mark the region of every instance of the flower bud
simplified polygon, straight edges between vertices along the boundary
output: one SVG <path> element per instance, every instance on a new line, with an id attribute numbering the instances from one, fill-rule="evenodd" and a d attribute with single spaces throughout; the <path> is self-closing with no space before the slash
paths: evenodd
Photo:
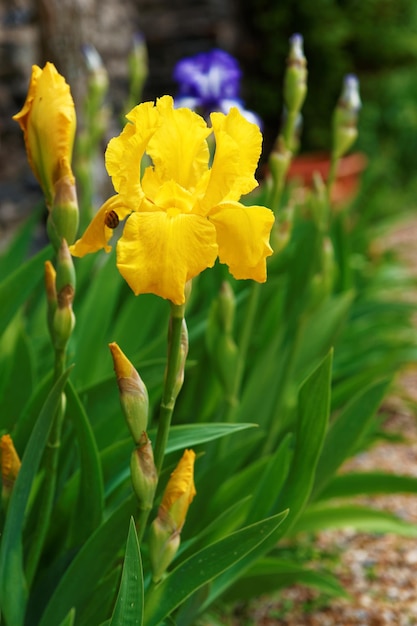
<path id="1" fill-rule="evenodd" d="M 151 523 L 149 538 L 149 553 L 153 580 L 156 582 L 160 580 L 165 571 L 174 558 L 180 544 L 180 534 L 185 521 L 189 506 L 196 494 L 194 482 L 194 470 L 195 452 L 186 449 L 176 468 L 172 474 L 165 489 L 157 518 Z"/>
<path id="2" fill-rule="evenodd" d="M 26 100 L 21 111 L 13 117 L 19 124 L 23 132 L 28 159 L 31 167 L 42 188 L 48 209 L 51 209 L 55 194 L 55 184 L 65 176 L 74 184 L 74 179 L 71 168 L 71 163 L 76 124 L 75 109 L 69 86 L 58 72 L 52 63 L 47 63 L 43 69 L 35 65 L 33 66 L 31 79 Z"/>
<path id="3" fill-rule="evenodd" d="M 358 116 L 361 105 L 359 90 L 359 82 L 356 76 L 352 75 L 347 75 L 344 80 L 342 92 L 333 115 L 333 157 L 337 159 L 343 156 L 350 149 L 357 137 L 358 132 L 357 127 Z"/>
<path id="4" fill-rule="evenodd" d="M 136 445 L 141 445 L 143 434 L 147 428 L 149 405 L 148 393 L 146 387 L 138 373 L 132 364 L 127 358 L 116 343 L 114 342 L 109 345 L 112 356 L 119 389 L 119 395 L 121 406 L 129 429 Z"/>
<path id="5" fill-rule="evenodd" d="M 185 319 L 182 319 L 181 335 L 179 353 L 178 357 L 176 378 L 172 392 L 172 397 L 175 401 L 181 390 L 184 381 L 185 365 L 188 353 L 189 344 L 188 339 L 188 332 Z"/>
<path id="6" fill-rule="evenodd" d="M 130 100 L 133 107 L 141 102 L 143 88 L 148 75 L 148 53 L 145 38 L 141 33 L 136 33 L 133 40 L 133 44 L 131 52 L 128 58 L 128 65 L 130 85 Z"/>
<path id="7" fill-rule="evenodd" d="M 77 233 L 79 221 L 79 215 L 78 204 L 74 179 L 68 176 L 64 176 L 56 182 L 54 188 L 54 195 L 47 222 L 47 229 L 49 238 L 56 251 L 64 238 L 71 245 L 74 241 Z"/>
<path id="8" fill-rule="evenodd" d="M 52 334 L 52 328 L 54 315 L 57 308 L 56 278 L 56 272 L 51 262 L 49 260 L 45 262 L 45 271 L 44 275 L 45 281 L 45 287 L 47 302 L 47 320 L 49 331 Z"/>
<path id="9" fill-rule="evenodd" d="M 134 491 L 138 499 L 140 509 L 145 510 L 149 510 L 152 508 L 154 496 L 158 480 L 158 478 L 153 456 L 152 445 L 146 433 L 143 432 L 138 447 L 132 453 L 130 466 L 132 482 Z"/>
<path id="10" fill-rule="evenodd" d="M 2 482 L 2 496 L 3 502 L 7 502 L 10 496 L 19 471 L 20 470 L 21 462 L 14 446 L 12 439 L 8 433 L 0 438 L 0 458 Z"/>
<path id="11" fill-rule="evenodd" d="M 58 251 L 56 267 L 56 289 L 58 296 L 58 304 L 60 304 L 61 292 L 66 290 L 67 292 L 71 291 L 73 296 L 75 295 L 76 279 L 76 275 L 73 260 L 67 243 L 65 239 L 63 239 Z M 66 304 L 72 304 L 72 298 L 71 302 Z"/>
<path id="12" fill-rule="evenodd" d="M 303 49 L 303 37 L 299 34 L 295 34 L 289 39 L 290 45 L 289 54 L 287 58 L 287 67 L 284 79 L 284 100 L 287 110 L 291 113 L 298 113 L 302 107 L 307 91 L 307 63 Z"/>
<path id="13" fill-rule="evenodd" d="M 53 318 L 52 329 L 52 334 L 54 346 L 57 350 L 61 351 L 65 349 L 75 326 L 75 316 L 73 312 L 71 303 L 74 294 L 70 288 L 61 291 L 61 300 L 62 306 L 58 305 Z"/>

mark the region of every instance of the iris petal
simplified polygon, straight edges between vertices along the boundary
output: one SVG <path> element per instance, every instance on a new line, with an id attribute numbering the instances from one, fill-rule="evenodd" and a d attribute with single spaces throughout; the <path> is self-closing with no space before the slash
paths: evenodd
<path id="1" fill-rule="evenodd" d="M 77 257 L 82 257 L 90 253 L 103 249 L 107 252 L 111 251 L 111 246 L 107 244 L 113 234 L 113 230 L 106 225 L 106 216 L 112 211 L 116 211 L 119 221 L 123 219 L 130 213 L 130 209 L 124 206 L 119 196 L 115 195 L 108 199 L 97 212 L 84 233 L 73 245 L 69 247 L 71 254 Z"/>
<path id="2" fill-rule="evenodd" d="M 125 196 L 131 204 L 132 208 L 140 203 L 144 196 L 141 186 L 141 161 L 149 141 L 161 122 L 157 109 L 151 101 L 137 106 L 127 115 L 128 123 L 120 135 L 110 140 L 105 155 L 106 168 L 112 179 L 113 185 L 116 191 Z"/>
<path id="3" fill-rule="evenodd" d="M 186 282 L 214 264 L 218 252 L 215 229 L 206 219 L 193 215 L 181 214 L 170 216 L 162 212 L 132 213 L 125 226 L 123 234 L 117 245 L 117 265 L 120 272 L 136 295 L 142 293 L 153 293 L 170 300 L 175 304 L 181 304 L 185 302 L 184 289 Z"/>
<path id="4" fill-rule="evenodd" d="M 216 230 L 217 241 L 219 248 L 219 256 L 220 262 L 227 264 L 232 275 L 237 279 L 252 279 L 262 283 L 266 281 L 266 258 L 272 254 L 272 250 L 269 244 L 269 236 L 274 220 L 273 212 L 264 207 L 258 206 L 246 207 L 236 202 L 230 202 L 219 205 L 216 210 L 211 213 L 209 218 Z"/>
<path id="5" fill-rule="evenodd" d="M 150 140 L 147 150 L 162 181 L 173 180 L 183 187 L 189 189 L 194 187 L 208 167 L 209 153 L 208 146 L 205 140 L 211 131 L 203 119 L 191 110 L 183 108 L 173 109 L 173 99 L 166 96 L 157 101 L 156 109 L 160 112 L 163 122 Z"/>
<path id="6" fill-rule="evenodd" d="M 201 206 L 207 210 L 224 200 L 238 200 L 241 196 L 253 190 L 258 184 L 254 176 L 255 171 L 261 151 L 262 137 L 258 126 L 245 120 L 236 108 L 232 108 L 227 115 L 220 113 L 212 113 L 211 119 L 216 142 L 216 148 L 210 177 L 204 197 L 201 202 Z"/>

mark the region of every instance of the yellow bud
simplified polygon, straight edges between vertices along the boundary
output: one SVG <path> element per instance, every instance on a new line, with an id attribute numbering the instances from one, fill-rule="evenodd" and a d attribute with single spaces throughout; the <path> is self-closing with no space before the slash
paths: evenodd
<path id="1" fill-rule="evenodd" d="M 42 188 L 48 208 L 51 208 L 55 193 L 55 184 L 66 175 L 73 184 L 74 180 L 71 168 L 71 163 L 76 123 L 75 109 L 69 86 L 58 72 L 52 63 L 47 63 L 43 69 L 35 65 L 33 66 L 31 79 L 26 100 L 21 111 L 13 117 L 19 124 L 23 131 L 28 159 L 32 169 Z"/>
<path id="2" fill-rule="evenodd" d="M 0 438 L 0 457 L 2 481 L 2 496 L 6 501 L 10 495 L 17 477 L 21 464 L 19 457 L 15 449 L 11 436 L 8 433 Z"/>
<path id="3" fill-rule="evenodd" d="M 172 473 L 164 492 L 158 515 L 151 525 L 149 536 L 149 553 L 153 580 L 156 582 L 160 580 L 165 571 L 174 558 L 180 544 L 180 535 L 189 507 L 196 493 L 194 482 L 194 470 L 195 452 L 186 449 L 176 468 Z"/>
<path id="4" fill-rule="evenodd" d="M 189 507 L 196 493 L 194 482 L 194 470 L 195 454 L 193 450 L 185 450 L 185 451 L 176 468 L 172 473 L 164 492 L 158 516 L 165 519 L 170 527 L 177 532 L 181 532 Z"/>
<path id="5" fill-rule="evenodd" d="M 112 355 L 119 390 L 119 394 L 121 406 L 128 426 L 132 436 L 136 444 L 140 445 L 143 433 L 146 432 L 148 419 L 149 401 L 147 389 L 140 376 L 132 364 L 127 358 L 117 344 L 115 342 L 108 344 Z"/>

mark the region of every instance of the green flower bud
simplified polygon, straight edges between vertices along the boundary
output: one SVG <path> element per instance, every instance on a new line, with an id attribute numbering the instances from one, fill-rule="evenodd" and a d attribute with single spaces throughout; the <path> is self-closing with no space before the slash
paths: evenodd
<path id="1" fill-rule="evenodd" d="M 58 299 L 58 307 L 55 312 L 52 325 L 52 334 L 54 346 L 57 350 L 64 350 L 73 331 L 75 324 L 75 317 L 71 306 L 73 295 L 72 289 L 68 288 L 61 291 L 61 301 Z"/>
<path id="2" fill-rule="evenodd" d="M 341 157 L 351 148 L 357 137 L 358 132 L 357 127 L 358 116 L 361 106 L 361 102 L 359 92 L 359 83 L 357 77 L 353 75 L 347 75 L 344 80 L 342 92 L 333 115 L 333 156 L 336 160 Z"/>
<path id="3" fill-rule="evenodd" d="M 172 397 L 176 399 L 182 387 L 184 380 L 185 366 L 186 360 L 188 353 L 189 344 L 188 339 L 188 332 L 185 320 L 183 318 L 182 323 L 179 356 L 177 366 L 177 373 L 175 382 L 172 393 Z"/>
<path id="4" fill-rule="evenodd" d="M 62 239 L 65 239 L 71 245 L 74 241 L 77 233 L 79 221 L 79 214 L 75 183 L 70 176 L 63 176 L 54 184 L 54 196 L 51 208 L 48 216 L 47 225 L 48 236 L 56 251 L 59 249 Z"/>
<path id="5" fill-rule="evenodd" d="M 56 289 L 58 296 L 58 302 L 59 300 L 61 290 L 68 290 L 70 286 L 74 297 L 76 285 L 76 274 L 72 257 L 68 247 L 67 241 L 63 239 L 58 250 L 56 269 Z"/>
<path id="6" fill-rule="evenodd" d="M 121 406 L 129 429 L 136 445 L 140 445 L 143 440 L 143 434 L 147 429 L 149 406 L 149 401 L 147 389 L 137 371 L 121 350 L 117 344 L 113 342 L 109 346 L 112 354 L 115 372 L 119 389 L 119 395 Z"/>
<path id="7" fill-rule="evenodd" d="M 307 91 L 307 63 L 303 49 L 303 37 L 299 34 L 294 34 L 290 39 L 290 47 L 289 54 L 287 58 L 287 67 L 284 79 L 284 102 L 288 112 L 294 114 L 299 112 L 305 99 Z"/>
<path id="8" fill-rule="evenodd" d="M 130 465 L 132 482 L 134 491 L 138 499 L 140 509 L 145 510 L 149 510 L 152 508 L 154 496 L 158 480 L 158 478 L 153 456 L 152 445 L 146 433 L 143 432 L 139 446 L 132 452 L 131 461 Z"/>

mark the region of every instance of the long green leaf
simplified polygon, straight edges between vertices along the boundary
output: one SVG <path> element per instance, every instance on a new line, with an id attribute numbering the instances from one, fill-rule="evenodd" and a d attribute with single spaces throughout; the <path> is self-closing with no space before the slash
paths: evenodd
<path id="1" fill-rule="evenodd" d="M 321 502 L 313 505 L 304 511 L 303 515 L 301 516 L 291 530 L 291 534 L 293 535 L 299 532 L 316 532 L 324 529 L 337 528 L 353 528 L 357 531 L 363 532 L 380 533 L 396 533 L 404 536 L 413 537 L 417 537 L 417 529 L 416 525 L 405 521 L 388 512 L 373 509 L 368 507 L 352 505 L 338 506 L 333 506 L 327 503 Z"/>
<path id="2" fill-rule="evenodd" d="M 236 424 L 212 423 L 210 424 L 195 424 L 172 426 L 170 429 L 166 451 L 167 454 L 173 452 L 184 449 L 188 447 L 192 447 L 239 432 L 246 429 L 256 427 L 256 424 Z M 101 459 L 103 470 L 104 481 L 106 488 L 106 495 L 108 495 L 124 481 L 130 474 L 129 460 L 133 446 L 131 436 L 106 448 L 101 453 Z M 149 430 L 149 436 L 152 441 L 155 435 L 155 430 Z"/>
<path id="3" fill-rule="evenodd" d="M 315 588 L 321 592 L 333 597 L 348 597 L 346 592 L 334 576 L 328 573 L 310 569 L 304 565 L 283 559 L 270 557 L 261 559 L 225 594 L 224 599 L 228 602 L 235 602 L 242 599 L 246 600 L 296 584 L 300 584 Z"/>
<path id="4" fill-rule="evenodd" d="M 330 352 L 320 365 L 305 382 L 300 391 L 298 409 L 299 413 L 296 434 L 295 449 L 287 479 L 280 494 L 277 506 L 283 508 L 289 508 L 290 514 L 284 524 L 286 531 L 296 520 L 309 498 L 314 481 L 316 467 L 321 453 L 329 419 L 331 376 L 332 352 Z"/>
<path id="5" fill-rule="evenodd" d="M 23 304 L 28 296 L 42 279 L 44 272 L 44 264 L 46 260 L 50 259 L 52 252 L 51 246 L 47 246 L 37 254 L 7 277 L 0 284 L 0 300 L 1 304 L 0 313 L 0 329 L 5 329 L 22 304 Z"/>
<path id="6" fill-rule="evenodd" d="M 82 612 L 84 606 L 87 602 L 94 587 L 105 573 L 114 566 L 119 551 L 123 543 L 126 526 L 130 517 L 135 511 L 136 501 L 132 498 L 122 504 L 94 533 L 87 541 L 78 553 L 60 580 L 40 620 L 39 626 L 49 626 L 57 621 L 62 620 L 71 608 L 75 607 L 77 614 Z"/>
<path id="7" fill-rule="evenodd" d="M 130 522 L 124 563 L 119 591 L 110 624 L 110 626 L 142 626 L 143 622 L 144 606 L 144 586 L 142 564 L 138 539 L 133 519 Z"/>
<path id="8" fill-rule="evenodd" d="M 362 438 L 382 401 L 390 381 L 384 380 L 377 382 L 366 388 L 353 399 L 331 424 L 325 439 L 321 456 L 318 463 L 313 494 L 314 498 L 326 484 L 334 475 L 336 471 L 341 465 L 355 450 Z"/>
<path id="9" fill-rule="evenodd" d="M 60 626 L 72 626 L 74 625 L 75 617 L 75 610 L 73 609 L 71 609 L 68 613 L 66 617 L 63 619 L 59 625 Z"/>
<path id="10" fill-rule="evenodd" d="M 319 494 L 319 500 L 338 498 L 352 497 L 363 494 L 370 495 L 400 493 L 413 494 L 417 493 L 417 478 L 411 476 L 391 474 L 386 472 L 374 472 L 354 472 L 335 476 Z"/>
<path id="11" fill-rule="evenodd" d="M 250 526 L 246 527 L 207 547 L 192 556 L 167 575 L 160 583 L 150 589 L 145 598 L 145 609 L 144 626 L 156 626 L 171 613 L 194 592 L 208 582 L 226 570 L 260 544 L 276 529 L 286 516 L 285 512 Z"/>
<path id="12" fill-rule="evenodd" d="M 86 414 L 74 386 L 69 382 L 67 389 L 67 406 L 68 414 L 73 423 L 79 447 L 80 459 L 80 476 L 78 501 L 73 520 L 73 541 L 79 544 L 83 543 L 99 525 L 102 519 L 104 503 L 104 493 L 102 473 L 99 455 L 93 433 Z"/>
<path id="13" fill-rule="evenodd" d="M 0 548 L 0 604 L 6 623 L 15 626 L 19 626 L 23 623 L 28 591 L 23 569 L 22 552 L 22 537 L 25 513 L 32 485 L 36 475 L 48 437 L 52 422 L 58 406 L 62 392 L 69 374 L 69 369 L 60 378 L 53 387 L 42 409 L 29 440 L 22 459 L 22 464 L 10 500 Z"/>
<path id="14" fill-rule="evenodd" d="M 291 447 L 293 440 L 292 434 L 288 433 L 283 439 L 275 452 L 272 456 L 262 475 L 252 500 L 248 516 L 246 522 L 250 524 L 274 512 L 273 507 L 284 483 L 287 477 L 292 453 Z"/>
<path id="15" fill-rule="evenodd" d="M 248 570 L 258 558 L 274 547 L 279 540 L 289 529 L 300 514 L 306 503 L 310 494 L 314 478 L 314 472 L 321 449 L 327 425 L 329 410 L 332 353 L 330 352 L 320 365 L 305 382 L 299 393 L 299 414 L 294 453 L 287 478 L 275 507 L 285 506 L 290 508 L 290 513 L 280 526 L 260 545 L 227 572 L 216 579 L 213 584 L 208 598 L 203 608 L 206 608 Z"/>

